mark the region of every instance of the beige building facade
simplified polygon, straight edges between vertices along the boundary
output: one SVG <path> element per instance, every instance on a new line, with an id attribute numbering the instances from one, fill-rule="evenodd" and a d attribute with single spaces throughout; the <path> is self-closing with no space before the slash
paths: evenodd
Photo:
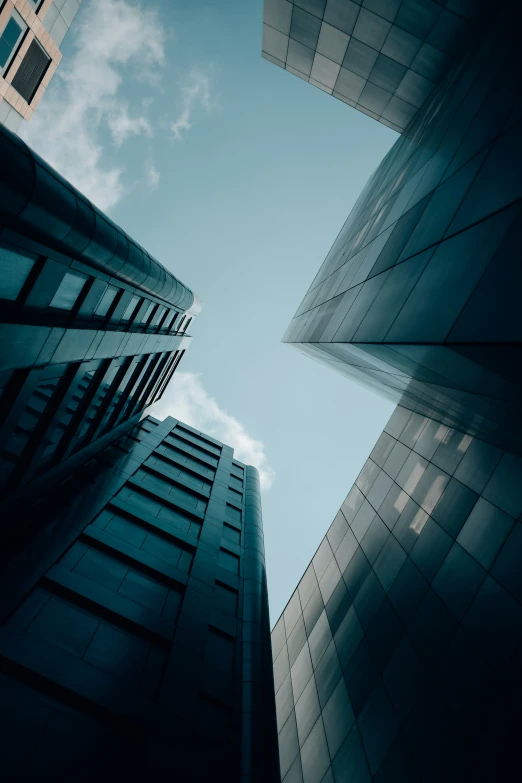
<path id="1" fill-rule="evenodd" d="M 60 47 L 83 0 L 4 0 L 0 2 L 0 122 L 14 132 L 18 132 L 22 122 L 30 120 L 46 90 L 62 57 Z"/>

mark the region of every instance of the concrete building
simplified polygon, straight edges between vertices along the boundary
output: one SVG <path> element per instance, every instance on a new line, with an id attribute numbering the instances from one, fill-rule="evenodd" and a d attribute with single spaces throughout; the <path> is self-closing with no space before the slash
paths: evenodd
<path id="1" fill-rule="evenodd" d="M 61 60 L 60 46 L 83 0 L 5 0 L 0 5 L 0 122 L 16 134 L 23 120 L 29 121 L 43 96 Z"/>

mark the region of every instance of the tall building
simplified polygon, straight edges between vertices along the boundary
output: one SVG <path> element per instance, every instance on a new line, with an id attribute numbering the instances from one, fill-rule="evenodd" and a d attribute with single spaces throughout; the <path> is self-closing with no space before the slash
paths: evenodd
<path id="1" fill-rule="evenodd" d="M 485 442 L 398 406 L 325 536 L 272 633 L 281 776 L 284 783 L 342 782 L 505 781 L 518 778 L 519 760 L 520 704 L 522 696 L 522 523 L 522 459 Z"/>
<path id="2" fill-rule="evenodd" d="M 522 452 L 520 349 L 521 331 L 517 316 L 520 285 L 520 200 L 522 196 L 521 123 L 517 107 L 521 101 L 518 25 L 514 24 L 517 3 L 507 2 L 495 10 L 460 61 L 449 70 L 369 180 L 296 313 L 283 340 L 406 407 L 514 451 Z"/>
<path id="3" fill-rule="evenodd" d="M 19 535 L 18 519 L 26 499 L 60 478 L 138 421 L 145 407 L 159 398 L 191 341 L 186 329 L 201 305 L 193 293 L 35 154 L 17 137 L 0 125 L 0 156 L 3 162 L 0 189 L 0 335 L 2 346 L 0 361 L 0 488 L 4 535 Z"/>
<path id="4" fill-rule="evenodd" d="M 269 61 L 385 125 L 401 133 L 440 82 L 448 68 L 461 57 L 463 47 L 477 36 L 485 12 L 491 5 L 490 0 L 264 0 L 262 56 Z"/>
<path id="5" fill-rule="evenodd" d="M 5 0 L 0 5 L 0 122 L 14 132 L 18 131 L 23 120 L 30 120 L 52 78 L 62 56 L 59 48 L 83 0 Z"/>
<path id="6" fill-rule="evenodd" d="M 433 44 L 433 33 L 457 14 L 474 22 L 473 33 L 458 33 L 459 25 L 440 30 L 440 41 L 453 40 L 451 57 L 405 123 L 402 134 L 366 185 L 285 334 L 284 341 L 399 404 L 272 633 L 281 770 L 284 783 L 428 781 L 507 780 L 518 777 L 518 740 L 522 650 L 521 515 L 522 445 L 519 300 L 522 289 L 520 211 L 522 199 L 520 37 L 516 2 L 503 2 L 483 17 L 487 3 L 367 0 L 363 3 L 300 0 L 294 3 L 266 2 L 265 19 L 290 20 L 288 44 L 269 32 L 281 45 L 281 62 L 289 71 L 304 29 L 303 12 L 315 17 L 316 38 L 309 41 L 310 82 L 317 81 L 327 53 L 321 46 L 347 43 L 333 31 L 332 13 L 358 16 L 336 78 L 350 78 L 341 72 L 368 55 L 369 37 L 385 29 L 403 42 L 392 52 L 376 43 L 356 107 L 370 109 L 382 123 L 399 95 L 391 83 L 386 97 L 375 78 L 383 54 L 409 71 L 419 67 L 413 58 Z M 379 108 L 363 100 L 369 86 L 384 102 Z M 386 25 L 368 20 L 370 12 L 387 19 Z"/>
<path id="7" fill-rule="evenodd" d="M 273 684 L 259 481 L 256 469 L 234 460 L 233 449 L 171 418 L 161 422 L 148 417 L 70 474 L 54 491 L 41 494 L 33 505 L 33 529 L 26 532 L 25 547 L 1 556 L 4 585 L 0 607 L 1 750 L 2 780 L 86 780 L 101 778 L 195 781 L 269 782 L 278 780 Z"/>

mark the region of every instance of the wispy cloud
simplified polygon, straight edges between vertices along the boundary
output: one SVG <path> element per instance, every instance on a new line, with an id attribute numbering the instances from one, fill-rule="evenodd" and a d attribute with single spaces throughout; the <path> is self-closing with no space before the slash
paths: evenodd
<path id="1" fill-rule="evenodd" d="M 168 416 L 172 416 L 234 448 L 234 456 L 240 461 L 254 466 L 258 469 L 260 476 L 261 488 L 268 491 L 275 479 L 275 473 L 265 453 L 265 445 L 248 434 L 241 423 L 219 406 L 218 402 L 208 394 L 201 381 L 201 375 L 188 372 L 177 372 L 161 401 L 152 406 L 150 413 L 161 421 Z"/>
<path id="2" fill-rule="evenodd" d="M 194 113 L 199 109 L 206 111 L 210 111 L 212 107 L 211 92 L 211 75 L 209 71 L 193 68 L 181 82 L 182 108 L 180 115 L 177 119 L 171 126 L 171 130 L 176 140 L 181 141 L 186 133 L 192 126 Z"/>
<path id="3" fill-rule="evenodd" d="M 116 146 L 120 147 L 130 136 L 144 134 L 149 137 L 152 137 L 152 128 L 145 116 L 140 116 L 130 117 L 128 104 L 127 105 L 115 106 L 112 110 L 108 111 L 107 118 L 107 123 L 113 140 Z"/>
<path id="4" fill-rule="evenodd" d="M 151 156 L 146 160 L 145 167 L 145 175 L 147 186 L 150 190 L 155 190 L 159 186 L 160 180 L 160 172 L 156 167 Z"/>
<path id="5" fill-rule="evenodd" d="M 145 114 L 147 106 L 142 103 L 133 115 L 128 104 L 120 95 L 124 77 L 142 80 L 149 73 L 152 83 L 165 58 L 164 46 L 165 32 L 157 13 L 138 3 L 127 0 L 90 0 L 72 29 L 75 52 L 63 61 L 45 97 L 31 121 L 24 129 L 23 135 L 30 145 L 102 209 L 111 209 L 124 194 L 124 166 L 104 163 L 102 131 L 108 129 L 116 146 L 120 146 L 131 136 L 152 134 L 151 126 Z"/>

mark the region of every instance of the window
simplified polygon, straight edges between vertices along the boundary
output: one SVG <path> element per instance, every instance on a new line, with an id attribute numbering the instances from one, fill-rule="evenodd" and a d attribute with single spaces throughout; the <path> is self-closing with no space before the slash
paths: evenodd
<path id="1" fill-rule="evenodd" d="M 4 74 L 11 62 L 18 46 L 27 28 L 26 24 L 17 12 L 13 13 L 2 33 L 0 37 L 0 74 Z"/>
<path id="2" fill-rule="evenodd" d="M 12 301 L 16 300 L 36 260 L 28 254 L 10 248 L 6 245 L 0 243 L 0 264 L 1 268 L 0 283 L 0 298 Z"/>
<path id="3" fill-rule="evenodd" d="M 54 373 L 54 377 L 42 379 L 35 387 L 15 427 L 10 433 L 6 440 L 3 452 L 0 458 L 0 479 L 5 480 L 10 475 L 27 446 L 35 430 L 45 417 L 47 409 L 59 387 L 64 367 L 48 370 Z"/>
<path id="4" fill-rule="evenodd" d="M 140 300 L 137 296 L 133 296 L 130 301 L 122 317 L 122 321 L 129 321 L 134 313 Z"/>
<path id="5" fill-rule="evenodd" d="M 190 318 L 186 321 L 183 332 L 186 333 L 189 326 L 192 320 L 192 318 Z"/>
<path id="6" fill-rule="evenodd" d="M 167 316 L 163 324 L 162 328 L 167 329 L 169 329 L 172 325 L 177 315 L 177 311 L 171 310 L 167 315 Z"/>
<path id="7" fill-rule="evenodd" d="M 56 309 L 71 310 L 78 298 L 86 282 L 86 278 L 81 277 L 68 273 L 66 273 L 55 294 L 49 306 Z"/>
<path id="8" fill-rule="evenodd" d="M 227 503 L 226 506 L 226 513 L 225 515 L 227 520 L 231 521 L 239 525 L 241 524 L 241 510 Z"/>
<path id="9" fill-rule="evenodd" d="M 108 286 L 105 290 L 98 303 L 94 311 L 95 315 L 103 317 L 107 315 L 118 293 L 118 289 Z"/>
<path id="10" fill-rule="evenodd" d="M 214 601 L 216 602 L 220 609 L 229 614 L 236 616 L 237 614 L 238 595 L 237 591 L 217 581 L 214 586 Z"/>
<path id="11" fill-rule="evenodd" d="M 141 323 L 144 324 L 149 320 L 155 307 L 155 303 L 154 302 L 150 302 L 141 320 Z"/>
<path id="12" fill-rule="evenodd" d="M 239 530 L 225 523 L 224 522 L 222 534 L 223 538 L 232 542 L 237 545 L 240 545 L 241 534 Z"/>
<path id="13" fill-rule="evenodd" d="M 218 670 L 225 676 L 227 680 L 233 675 L 235 658 L 235 640 L 231 637 L 209 626 L 209 628 L 205 653 L 205 661 L 206 665 Z"/>
<path id="14" fill-rule="evenodd" d="M 232 488 L 240 492 L 243 490 L 243 481 L 237 477 L 233 475 L 231 475 L 230 480 L 230 488 Z"/>
<path id="15" fill-rule="evenodd" d="M 183 316 L 177 325 L 176 330 L 177 332 L 181 331 L 183 324 L 185 320 L 185 316 Z"/>
<path id="16" fill-rule="evenodd" d="M 166 311 L 166 307 L 159 306 L 152 320 L 150 325 L 151 327 L 159 325 L 160 322 L 164 315 Z"/>
<path id="17" fill-rule="evenodd" d="M 219 554 L 218 565 L 223 568 L 237 575 L 239 574 L 239 558 L 235 555 L 223 549 L 220 549 Z"/>
<path id="18" fill-rule="evenodd" d="M 236 490 L 229 487 L 228 490 L 228 496 L 227 498 L 231 503 L 241 505 L 243 498 L 242 493 Z"/>
<path id="19" fill-rule="evenodd" d="M 33 39 L 21 63 L 12 80 L 12 86 L 24 99 L 27 103 L 31 102 L 46 72 L 50 62 L 50 58 L 36 39 Z"/>

